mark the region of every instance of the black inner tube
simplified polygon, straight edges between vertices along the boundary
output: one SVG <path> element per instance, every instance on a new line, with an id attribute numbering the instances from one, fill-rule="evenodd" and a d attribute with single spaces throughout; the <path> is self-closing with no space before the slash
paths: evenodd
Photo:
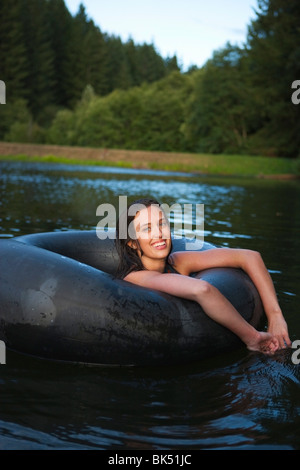
<path id="1" fill-rule="evenodd" d="M 113 238 L 98 239 L 96 231 L 70 231 L 28 235 L 0 241 L 0 339 L 5 341 L 7 347 L 17 351 L 48 359 L 110 365 L 164 365 L 185 363 L 201 359 L 241 346 L 240 340 L 230 331 L 208 318 L 197 303 L 134 285 L 114 277 L 118 261 Z M 211 283 L 221 291 L 247 321 L 257 328 L 262 316 L 262 305 L 256 289 L 246 274 L 240 270 L 220 268 L 206 270 L 193 275 Z M 185 250 L 185 239 L 173 239 L 173 251 Z M 211 249 L 213 245 L 205 244 L 201 249 Z"/>

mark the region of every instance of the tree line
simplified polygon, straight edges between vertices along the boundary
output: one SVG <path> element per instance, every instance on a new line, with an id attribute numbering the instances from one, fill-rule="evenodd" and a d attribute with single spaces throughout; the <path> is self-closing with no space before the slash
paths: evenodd
<path id="1" fill-rule="evenodd" d="M 0 79 L 5 81 L 7 92 L 6 106 L 1 106 L 0 136 L 2 140 L 115 148 L 216 153 L 232 153 L 292 157 L 300 157 L 300 134 L 299 107 L 291 98 L 293 93 L 292 84 L 300 78 L 300 4 L 298 0 L 258 0 L 255 19 L 249 24 L 246 44 L 241 47 L 229 43 L 215 53 L 202 68 L 193 67 L 187 72 L 183 72 L 178 64 L 176 56 L 163 59 L 152 44 L 137 45 L 131 40 L 123 43 L 120 38 L 103 33 L 86 14 L 82 4 L 74 17 L 70 14 L 63 0 L 6 0 L 0 4 Z"/>

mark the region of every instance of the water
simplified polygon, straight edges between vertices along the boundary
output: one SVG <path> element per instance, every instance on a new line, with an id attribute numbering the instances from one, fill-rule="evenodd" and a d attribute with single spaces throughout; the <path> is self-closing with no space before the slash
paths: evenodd
<path id="1" fill-rule="evenodd" d="M 271 357 L 249 352 L 243 348 L 231 353 L 179 367 L 137 368 L 101 368 L 49 362 L 7 351 L 6 365 L 0 366 L 0 449 L 68 449 L 135 450 L 266 449 L 299 449 L 300 367 L 292 362 L 293 349 L 280 351 Z M 274 181 L 202 177 L 184 174 L 92 167 L 0 162 L 0 239 L 35 232 L 77 229 L 93 229 L 97 224 L 96 208 L 101 204 L 109 202 L 118 207 L 118 195 L 127 195 L 129 201 L 142 196 L 153 196 L 167 204 L 180 203 L 205 204 L 205 240 L 220 246 L 248 248 L 260 251 L 272 275 L 280 303 L 288 323 L 292 341 L 300 338 L 299 306 L 300 224 L 300 181 Z"/>

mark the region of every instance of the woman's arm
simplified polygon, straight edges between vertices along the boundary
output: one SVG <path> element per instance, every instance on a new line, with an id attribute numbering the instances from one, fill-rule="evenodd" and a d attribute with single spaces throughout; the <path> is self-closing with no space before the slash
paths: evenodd
<path id="1" fill-rule="evenodd" d="M 268 331 L 277 337 L 281 348 L 291 345 L 287 325 L 279 305 L 273 283 L 270 275 L 259 253 L 251 250 L 223 248 L 217 248 L 200 252 L 175 252 L 169 257 L 169 261 L 180 273 L 188 275 L 192 272 L 196 272 L 204 269 L 216 267 L 228 267 L 241 268 L 247 273 L 259 292 L 268 321 Z"/>
<path id="2" fill-rule="evenodd" d="M 234 333 L 245 343 L 250 350 L 257 350 L 268 353 L 272 353 L 278 349 L 279 344 L 277 339 L 272 335 L 268 333 L 259 332 L 248 323 L 244 319 L 227 299 L 221 294 L 219 290 L 205 281 L 178 274 L 172 274 L 160 273 L 156 271 L 138 271 L 133 272 L 126 276 L 125 280 L 138 285 L 149 288 L 158 290 L 166 293 L 198 302 L 208 316 Z"/>

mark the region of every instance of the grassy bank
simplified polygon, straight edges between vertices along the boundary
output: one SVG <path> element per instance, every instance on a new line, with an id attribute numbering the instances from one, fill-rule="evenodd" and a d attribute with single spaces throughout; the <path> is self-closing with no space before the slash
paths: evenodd
<path id="1" fill-rule="evenodd" d="M 72 147 L 6 143 L 0 142 L 0 159 L 5 160 L 49 162 L 73 164 L 111 166 L 191 172 L 212 175 L 223 175 L 261 177 L 293 178 L 300 177 L 300 161 L 283 158 L 273 158 L 253 156 L 229 155 L 216 155 L 160 152 L 137 151 L 110 149 L 100 149 L 81 147 Z"/>

